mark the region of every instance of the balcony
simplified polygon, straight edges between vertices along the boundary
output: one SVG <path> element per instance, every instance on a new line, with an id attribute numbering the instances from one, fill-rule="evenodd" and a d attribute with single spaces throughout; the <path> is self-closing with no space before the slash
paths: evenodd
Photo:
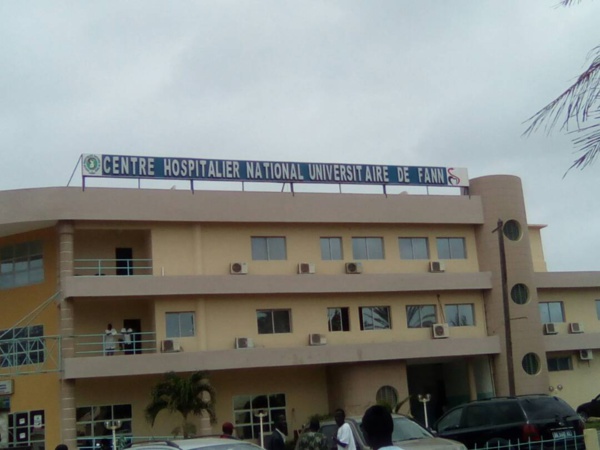
<path id="1" fill-rule="evenodd" d="M 152 259 L 74 259 L 74 272 L 75 276 L 127 276 L 153 275 Z"/>
<path id="2" fill-rule="evenodd" d="M 155 332 L 137 332 L 135 333 L 130 333 L 127 339 L 124 334 L 118 334 L 114 336 L 114 340 L 112 345 L 106 341 L 106 336 L 104 333 L 98 334 L 80 334 L 73 336 L 74 344 L 74 352 L 76 357 L 104 356 L 113 355 L 136 355 L 154 353 L 160 351 Z"/>

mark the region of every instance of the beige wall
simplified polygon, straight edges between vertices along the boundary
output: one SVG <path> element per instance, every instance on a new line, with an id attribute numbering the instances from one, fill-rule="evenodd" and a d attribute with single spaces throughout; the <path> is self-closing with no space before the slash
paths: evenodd
<path id="1" fill-rule="evenodd" d="M 576 352 L 557 352 L 548 354 L 549 357 L 560 356 L 568 356 L 572 359 L 573 370 L 549 372 L 549 385 L 547 391 L 562 398 L 575 408 L 581 404 L 589 401 L 597 396 L 599 392 L 598 385 L 594 380 L 598 379 L 598 374 L 600 370 L 600 352 L 595 352 L 596 359 L 589 361 L 581 361 Z M 560 384 L 563 389 L 558 389 Z M 550 387 L 555 388 L 550 392 Z"/>
<path id="2" fill-rule="evenodd" d="M 597 313 L 596 306 L 596 300 L 600 300 L 600 289 L 555 289 L 547 290 L 545 289 L 538 292 L 540 302 L 562 302 L 565 321 L 564 323 L 556 323 L 556 328 L 560 334 L 567 334 L 569 331 L 569 323 L 573 322 L 577 322 L 583 325 L 583 328 L 586 333 L 600 333 L 600 318 Z"/>
<path id="3" fill-rule="evenodd" d="M 533 263 L 533 268 L 535 272 L 546 272 L 547 270 L 546 261 L 545 261 L 541 231 L 544 226 L 529 225 L 529 238 L 531 247 L 531 251 Z"/>

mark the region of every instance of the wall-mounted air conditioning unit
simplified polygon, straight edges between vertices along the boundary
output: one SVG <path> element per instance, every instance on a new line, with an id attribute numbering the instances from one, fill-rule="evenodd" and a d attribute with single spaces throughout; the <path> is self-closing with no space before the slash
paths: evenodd
<path id="1" fill-rule="evenodd" d="M 584 331 L 583 324 L 578 322 L 573 322 L 569 324 L 569 332 L 573 334 L 577 334 L 585 332 Z"/>
<path id="2" fill-rule="evenodd" d="M 327 341 L 326 336 L 325 336 L 321 334 L 309 334 L 309 345 L 313 346 L 322 345 L 326 345 Z"/>
<path id="3" fill-rule="evenodd" d="M 181 351 L 181 347 L 178 341 L 176 340 L 170 339 L 166 339 L 168 340 L 163 340 L 161 343 L 161 352 L 165 353 L 172 352 L 179 352 Z"/>
<path id="4" fill-rule="evenodd" d="M 347 274 L 359 274 L 363 272 L 363 267 L 361 262 L 350 262 L 345 264 L 345 269 Z"/>
<path id="5" fill-rule="evenodd" d="M 298 266 L 298 274 L 314 274 L 316 271 L 315 264 L 313 263 L 299 263 Z"/>
<path id="6" fill-rule="evenodd" d="M 235 348 L 238 349 L 254 348 L 254 343 L 252 339 L 251 338 L 243 337 L 237 337 L 235 340 Z"/>
<path id="7" fill-rule="evenodd" d="M 556 324 L 554 323 L 545 323 L 543 328 L 545 336 L 546 335 L 553 335 L 558 334 L 558 330 L 556 328 Z"/>
<path id="8" fill-rule="evenodd" d="M 438 339 L 447 338 L 449 337 L 449 327 L 447 323 L 438 323 L 432 325 L 432 335 L 434 339 Z"/>
<path id="9" fill-rule="evenodd" d="M 429 266 L 429 271 L 432 273 L 441 273 L 445 271 L 445 267 L 444 262 L 440 261 L 430 261 Z"/>
<path id="10" fill-rule="evenodd" d="M 248 264 L 245 262 L 234 262 L 230 264 L 230 273 L 233 274 L 239 275 L 240 274 L 247 274 L 248 272 Z"/>
<path id="11" fill-rule="evenodd" d="M 593 351 L 590 349 L 579 350 L 579 356 L 580 360 L 587 361 L 592 360 L 593 358 Z"/>

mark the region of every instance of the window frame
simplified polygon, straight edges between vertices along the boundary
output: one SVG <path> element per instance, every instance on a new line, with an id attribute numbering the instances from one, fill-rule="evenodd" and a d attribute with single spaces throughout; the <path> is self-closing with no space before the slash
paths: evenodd
<path id="1" fill-rule="evenodd" d="M 320 237 L 321 260 L 326 261 L 332 261 L 343 260 L 343 242 L 342 237 L 337 237 L 333 236 L 331 237 Z M 334 255 L 334 250 L 332 250 L 332 242 L 337 242 L 339 243 L 339 257 L 333 257 L 338 255 Z M 326 256 L 324 250 L 328 251 Z M 327 246 L 324 249 L 324 243 Z M 338 249 L 335 249 L 336 252 Z"/>
<path id="2" fill-rule="evenodd" d="M 424 305 L 406 305 L 407 328 L 411 329 L 426 328 L 430 328 L 433 324 L 437 323 L 437 309 L 435 304 L 428 304 Z M 418 311 L 419 324 L 417 325 L 413 322 L 411 322 L 411 317 L 410 308 L 415 308 L 415 311 Z M 431 322 L 427 319 L 432 314 L 430 313 L 423 314 L 423 310 L 433 308 L 433 319 Z"/>
<path id="3" fill-rule="evenodd" d="M 79 429 L 88 430 L 92 433 L 77 436 L 78 448 L 89 447 L 88 445 L 79 445 L 79 441 L 92 442 L 92 448 L 98 448 L 102 440 L 107 439 L 111 439 L 111 432 L 105 428 L 104 422 L 108 420 L 112 421 L 117 420 L 121 420 L 121 427 L 116 430 L 116 435 L 120 438 L 124 438 L 129 445 L 133 436 L 132 430 L 133 416 L 133 404 L 124 403 L 124 404 L 89 405 L 76 408 L 76 424 Z M 89 415 L 90 420 L 77 420 Z M 101 430 L 102 435 L 94 433 Z M 109 413 L 108 418 L 104 413 Z M 126 413 L 129 409 L 129 414 Z"/>
<path id="4" fill-rule="evenodd" d="M 166 311 L 165 314 L 165 334 L 167 339 L 176 338 L 183 338 L 192 337 L 196 336 L 196 327 L 197 329 L 195 313 L 194 311 Z M 182 318 L 188 316 L 191 318 L 191 335 L 189 332 L 183 333 L 184 328 L 186 325 L 182 320 Z M 175 323 L 169 321 L 169 316 L 176 316 L 177 335 L 172 333 L 173 329 L 170 329 L 169 324 Z"/>
<path id="5" fill-rule="evenodd" d="M 251 236 L 251 255 L 253 261 L 282 261 L 287 260 L 287 241 L 285 236 Z M 281 242 L 282 248 L 280 249 L 276 248 L 276 243 L 278 243 Z M 258 254 L 259 250 L 264 251 L 264 255 Z M 279 251 L 282 251 L 282 254 L 274 254 Z M 259 243 L 264 245 L 264 249 L 262 245 L 258 246 Z"/>
<path id="6" fill-rule="evenodd" d="M 400 259 L 405 260 L 430 260 L 429 239 L 426 237 L 399 237 L 398 240 Z M 415 256 L 415 243 L 424 241 L 425 247 L 425 252 L 426 254 L 423 258 L 419 255 Z M 405 255 L 402 250 L 403 248 L 402 242 L 410 243 L 410 255 Z"/>
<path id="7" fill-rule="evenodd" d="M 573 359 L 571 355 L 565 356 L 553 356 L 547 357 L 547 366 L 549 372 L 568 371 L 573 371 Z"/>
<path id="8" fill-rule="evenodd" d="M 458 327 L 475 326 L 475 309 L 473 303 L 455 303 L 451 304 L 444 304 L 444 316 L 446 321 L 450 327 Z M 461 309 L 468 309 L 470 313 L 470 321 L 467 320 L 468 323 L 461 324 Z M 448 310 L 456 307 L 456 317 L 450 318 L 450 315 L 455 315 Z M 459 319 L 456 321 L 453 319 Z"/>
<path id="9" fill-rule="evenodd" d="M 600 320 L 600 299 L 596 299 L 595 302 L 596 307 L 597 319 Z"/>
<path id="10" fill-rule="evenodd" d="M 236 395 L 232 396 L 232 403 L 233 421 L 236 431 L 237 437 L 241 439 L 260 439 L 260 427 L 261 419 L 254 414 L 258 410 L 262 410 L 268 415 L 262 419 L 263 433 L 269 433 L 273 431 L 275 419 L 282 414 L 287 418 L 287 401 L 286 394 L 282 392 L 277 393 L 271 393 L 254 395 L 248 394 Z M 245 407 L 238 407 L 239 402 L 246 400 Z M 259 401 L 263 398 L 266 400 L 266 406 Z M 247 436 L 246 431 L 251 431 Z M 284 401 L 281 405 L 281 399 Z M 243 417 L 244 420 L 238 420 Z"/>
<path id="11" fill-rule="evenodd" d="M 353 260 L 385 260 L 385 251 L 384 238 L 381 236 L 358 236 L 352 238 Z M 372 248 L 370 247 L 376 242 L 380 243 L 381 249 Z M 380 249 L 381 257 L 375 254 L 379 252 Z M 362 254 L 356 254 L 360 252 Z M 357 246 L 360 245 L 360 248 Z"/>
<path id="12" fill-rule="evenodd" d="M 462 260 L 467 259 L 466 237 L 436 237 L 436 244 L 438 259 L 443 260 Z M 461 241 L 461 255 L 454 255 L 452 242 L 458 242 Z M 440 244 L 444 242 L 447 242 L 447 254 L 444 253 L 446 249 L 441 247 Z"/>
<path id="13" fill-rule="evenodd" d="M 44 251 L 43 241 L 39 240 L 34 240 L 0 247 L 0 290 L 32 285 L 44 282 L 45 278 Z"/>
<path id="14" fill-rule="evenodd" d="M 369 331 L 392 330 L 391 307 L 387 305 L 379 305 L 377 306 L 363 306 L 359 307 L 359 311 L 360 331 Z M 387 326 L 376 326 L 375 316 L 374 311 L 378 308 L 384 308 L 387 312 Z M 367 312 L 370 312 L 371 318 L 370 316 L 371 322 L 370 326 L 366 321 L 369 318 Z"/>
<path id="15" fill-rule="evenodd" d="M 0 367 L 17 367 L 22 365 L 41 364 L 45 362 L 45 356 L 46 346 L 44 336 L 44 325 L 30 325 L 30 326 L 14 328 L 15 329 L 0 330 Z"/>
<path id="16" fill-rule="evenodd" d="M 563 301 L 548 301 L 544 302 L 539 302 L 538 307 L 542 324 L 549 323 L 566 323 L 565 314 Z M 553 312 L 551 309 L 551 306 L 556 306 L 557 304 L 560 308 L 560 320 L 552 320 L 557 317 L 554 316 L 557 312 L 555 307 Z M 547 307 L 547 311 L 543 311 L 543 307 Z"/>
<path id="17" fill-rule="evenodd" d="M 292 314 L 291 309 L 279 308 L 274 309 L 256 309 L 256 318 L 258 334 L 260 335 L 283 334 L 292 333 Z M 267 314 L 270 318 L 270 324 L 265 323 L 265 326 L 270 325 L 269 329 L 263 328 L 261 331 L 261 327 L 259 314 Z M 282 318 L 285 312 L 287 316 L 287 323 L 283 323 L 277 324 L 277 317 Z M 286 329 L 282 331 L 282 324 Z"/>
<path id="18" fill-rule="evenodd" d="M 327 307 L 328 329 L 329 332 L 350 332 L 350 326 L 349 307 Z M 334 325 L 334 316 L 336 311 L 339 311 L 339 316 L 340 318 L 339 323 L 339 327 Z"/>

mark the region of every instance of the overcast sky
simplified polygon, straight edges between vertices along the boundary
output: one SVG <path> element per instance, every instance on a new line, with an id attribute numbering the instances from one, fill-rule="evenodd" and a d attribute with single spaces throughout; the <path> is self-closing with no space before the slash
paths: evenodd
<path id="1" fill-rule="evenodd" d="M 569 8 L 555 7 L 559 0 L 363 1 L 340 0 L 266 1 L 54 1 L 2 0 L 0 6 L 0 190 L 66 185 L 81 153 L 98 153 L 254 160 L 466 167 L 471 178 L 506 173 L 522 177 L 530 223 L 549 225 L 542 233 L 549 270 L 600 270 L 599 163 L 583 171 L 572 171 L 562 178 L 575 157 L 568 137 L 560 133 L 523 138 L 524 121 L 565 89 L 586 66 L 588 52 L 599 43 L 600 2 L 590 0 Z M 71 185 L 82 185 L 78 171 Z"/>

